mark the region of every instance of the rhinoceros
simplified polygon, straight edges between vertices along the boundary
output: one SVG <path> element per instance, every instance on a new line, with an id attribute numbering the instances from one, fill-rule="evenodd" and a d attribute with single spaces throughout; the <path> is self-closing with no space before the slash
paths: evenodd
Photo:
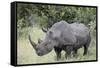
<path id="1" fill-rule="evenodd" d="M 34 43 L 31 39 L 30 35 L 29 34 L 29 39 L 32 45 L 35 50 L 37 55 L 40 56 L 46 55 L 47 54 L 53 50 L 53 47 L 57 56 L 57 60 L 59 60 L 61 57 L 61 51 L 64 50 L 66 52 L 65 57 L 67 58 L 71 53 L 72 52 L 75 54 L 77 54 L 77 50 L 82 47 L 84 47 L 84 51 L 83 55 L 86 55 L 88 50 L 88 48 L 90 44 L 91 39 L 89 30 L 84 24 L 80 23 L 74 23 L 70 24 L 65 21 L 61 21 L 56 23 L 47 31 L 46 32 L 45 30 L 46 34 L 45 38 L 41 41 L 39 40 L 38 44 Z"/>

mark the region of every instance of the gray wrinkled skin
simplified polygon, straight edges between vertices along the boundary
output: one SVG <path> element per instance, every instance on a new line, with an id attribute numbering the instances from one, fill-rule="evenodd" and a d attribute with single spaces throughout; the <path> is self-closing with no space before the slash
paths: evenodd
<path id="1" fill-rule="evenodd" d="M 84 54 L 82 55 L 86 55 L 87 53 L 88 47 L 90 43 L 91 39 L 89 32 L 89 30 L 85 25 L 80 23 L 76 23 L 68 24 L 68 23 L 64 21 L 62 21 L 55 23 L 47 32 L 44 40 L 42 40 L 42 42 L 37 44 L 36 49 L 36 51 L 37 55 L 42 56 L 46 54 L 47 54 L 52 51 L 53 47 L 57 55 L 57 59 L 58 61 L 61 57 L 61 52 L 63 49 L 66 53 L 65 57 L 67 58 L 67 56 L 71 54 L 72 51 L 74 54 L 77 54 L 77 50 L 83 46 L 84 48 Z"/>

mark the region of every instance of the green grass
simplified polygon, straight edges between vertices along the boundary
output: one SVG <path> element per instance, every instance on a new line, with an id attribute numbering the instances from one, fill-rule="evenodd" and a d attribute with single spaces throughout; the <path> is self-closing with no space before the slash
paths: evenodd
<path id="1" fill-rule="evenodd" d="M 24 29 L 24 31 L 27 31 L 28 30 L 28 32 L 23 32 L 23 35 L 25 36 L 22 36 L 18 37 L 17 44 L 17 64 L 30 64 L 45 63 L 50 63 L 57 62 L 56 59 L 56 55 L 53 49 L 49 54 L 48 54 L 41 57 L 37 56 L 37 54 L 36 54 L 34 49 L 32 47 L 28 39 L 28 34 L 30 34 L 33 41 L 37 43 L 38 38 L 41 38 L 45 36 L 45 32 L 44 34 L 41 29 L 34 27 L 35 28 L 30 29 L 32 28 L 29 29 Z M 60 61 L 61 62 L 77 61 L 79 61 L 92 60 L 96 60 L 96 45 L 95 38 L 92 37 L 92 39 L 89 49 L 88 55 L 87 56 L 83 56 L 83 48 L 80 48 L 78 51 L 78 57 L 76 58 L 71 58 L 66 60 L 64 56 L 65 53 L 66 52 L 62 51 L 62 57 Z"/>

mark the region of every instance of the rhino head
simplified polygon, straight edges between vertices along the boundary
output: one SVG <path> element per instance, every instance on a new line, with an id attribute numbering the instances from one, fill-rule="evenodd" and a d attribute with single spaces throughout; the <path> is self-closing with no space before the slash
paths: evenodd
<path id="1" fill-rule="evenodd" d="M 31 38 L 29 34 L 29 40 L 31 44 L 35 50 L 37 55 L 40 56 L 46 55 L 47 54 L 53 50 L 51 49 L 55 48 L 53 47 L 59 44 L 57 41 L 56 35 L 58 34 L 54 34 L 52 30 L 51 32 L 50 30 L 46 32 L 46 36 L 45 36 L 44 40 L 40 40 L 39 38 L 37 45 L 33 40 L 32 42 Z"/>
<path id="2" fill-rule="evenodd" d="M 33 41 L 32 40 L 29 34 L 29 40 L 34 49 L 35 49 L 36 53 L 38 56 L 42 56 L 48 54 L 50 52 L 51 52 L 55 45 L 57 45 L 57 44 L 56 40 L 51 37 L 50 33 L 53 34 L 51 33 L 53 32 L 49 32 L 49 33 L 47 32 L 44 40 L 41 40 L 39 39 L 37 44 Z"/>

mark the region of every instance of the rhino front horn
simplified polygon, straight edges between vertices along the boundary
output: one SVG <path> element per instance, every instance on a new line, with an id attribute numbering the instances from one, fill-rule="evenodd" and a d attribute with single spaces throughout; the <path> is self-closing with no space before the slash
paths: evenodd
<path id="1" fill-rule="evenodd" d="M 34 49 L 36 49 L 36 43 L 32 41 L 30 36 L 30 34 L 28 38 L 30 42 Z"/>

